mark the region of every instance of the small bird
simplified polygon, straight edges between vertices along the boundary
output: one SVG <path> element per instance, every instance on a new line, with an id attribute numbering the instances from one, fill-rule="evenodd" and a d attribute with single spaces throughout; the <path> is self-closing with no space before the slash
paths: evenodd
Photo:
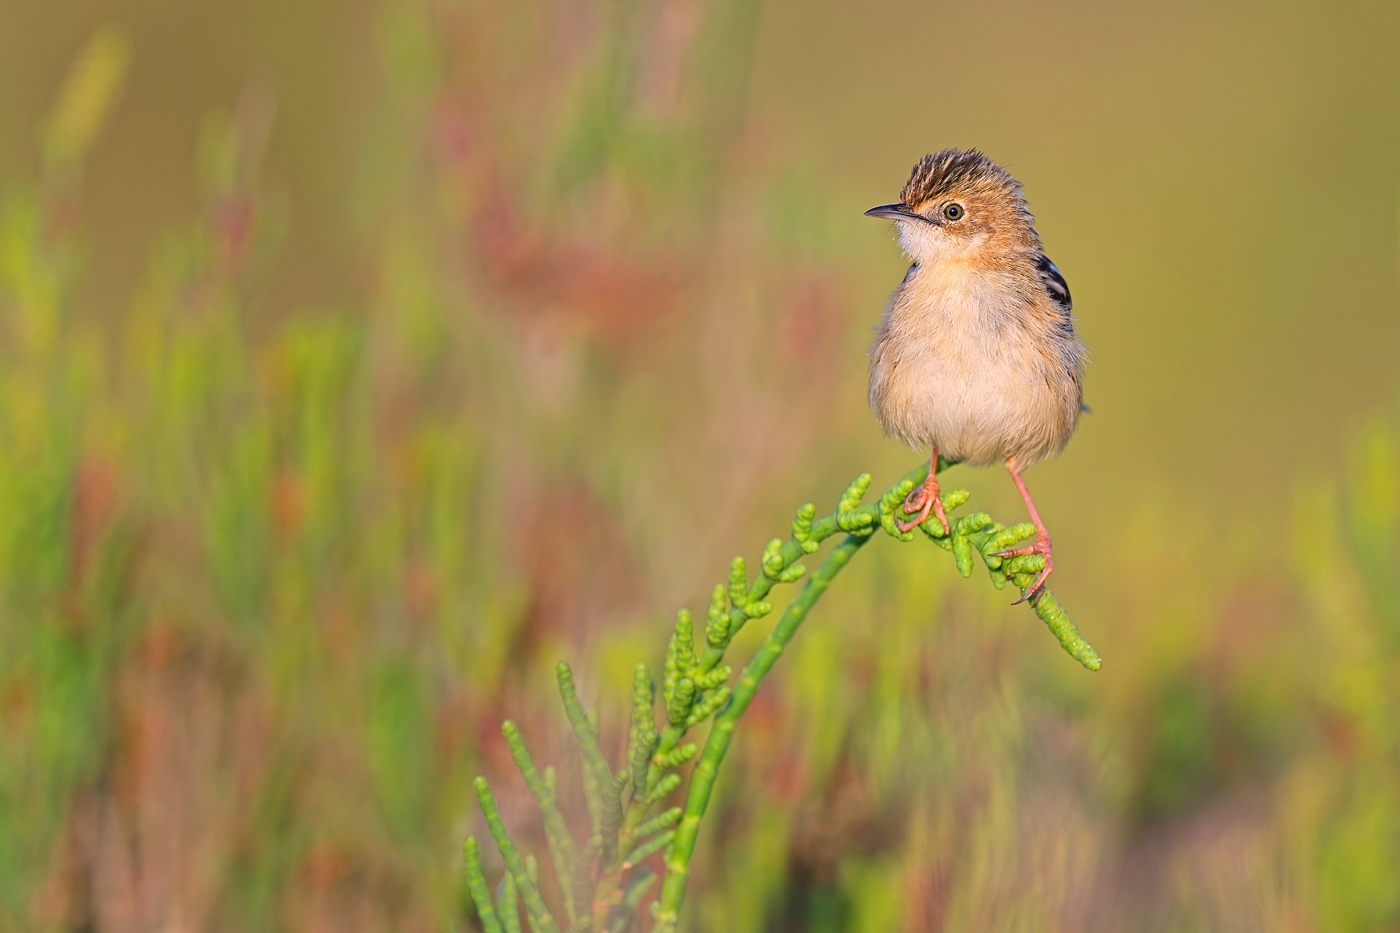
<path id="1" fill-rule="evenodd" d="M 1044 556 L 1044 569 L 1018 602 L 1037 599 L 1053 569 L 1051 540 L 1021 475 L 1026 468 L 1064 449 L 1083 412 L 1082 377 L 1087 351 L 1073 330 L 1070 290 L 1063 276 L 1045 254 L 1018 181 L 978 150 L 947 149 L 925 156 L 914 167 L 897 203 L 871 208 L 865 215 L 895 220 L 902 249 L 912 263 L 882 317 L 870 353 L 869 403 L 884 432 L 917 449 L 932 448 L 928 480 L 905 499 L 898 527 L 906 532 L 933 517 L 949 532 L 936 474 L 938 457 L 975 466 L 1004 462 L 1021 494 L 1037 532 L 1034 545 L 997 554 L 1004 558 L 1034 554 Z"/>

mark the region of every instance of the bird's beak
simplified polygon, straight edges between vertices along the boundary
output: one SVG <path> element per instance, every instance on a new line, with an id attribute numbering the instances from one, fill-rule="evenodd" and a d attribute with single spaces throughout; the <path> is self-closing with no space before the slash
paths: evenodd
<path id="1" fill-rule="evenodd" d="M 924 220 L 924 218 L 912 211 L 902 203 L 897 203 L 874 207 L 864 212 L 865 216 L 871 217 L 910 221 Z"/>

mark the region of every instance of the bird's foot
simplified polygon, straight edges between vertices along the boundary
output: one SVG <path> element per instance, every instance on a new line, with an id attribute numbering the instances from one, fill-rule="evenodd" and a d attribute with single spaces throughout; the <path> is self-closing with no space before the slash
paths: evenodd
<path id="1" fill-rule="evenodd" d="M 935 473 L 931 471 L 925 483 L 914 490 L 907 496 L 901 507 L 903 514 L 915 516 L 912 520 L 906 521 L 895 518 L 895 524 L 901 533 L 907 533 L 923 524 L 931 514 L 940 522 L 945 538 L 950 530 L 943 503 L 939 497 L 939 487 Z"/>
<path id="2" fill-rule="evenodd" d="M 998 552 L 991 555 L 1004 559 L 1034 555 L 1044 557 L 1044 566 L 1033 583 L 1013 605 L 1017 605 L 1028 600 L 1033 604 L 1043 590 L 1046 582 L 1054 569 L 1051 544 L 1048 534 L 1042 532 L 1037 534 L 1035 544 L 1025 547 Z"/>

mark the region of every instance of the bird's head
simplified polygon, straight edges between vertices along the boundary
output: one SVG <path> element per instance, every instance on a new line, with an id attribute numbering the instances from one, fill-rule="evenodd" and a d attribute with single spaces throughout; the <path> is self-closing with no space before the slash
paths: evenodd
<path id="1" fill-rule="evenodd" d="M 1021 185 L 1006 171 L 977 150 L 947 149 L 925 156 L 915 165 L 898 203 L 880 206 L 865 212 L 869 216 L 896 220 L 902 249 L 914 260 L 924 264 L 940 261 L 975 259 L 980 252 L 991 251 L 1000 256 L 1019 249 L 1039 247 L 1032 217 L 1023 198 Z"/>

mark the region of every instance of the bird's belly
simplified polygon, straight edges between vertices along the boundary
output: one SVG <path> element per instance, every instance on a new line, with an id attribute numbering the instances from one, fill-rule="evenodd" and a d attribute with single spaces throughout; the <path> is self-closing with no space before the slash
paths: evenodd
<path id="1" fill-rule="evenodd" d="M 893 347 L 882 393 L 875 410 L 886 430 L 914 447 L 936 446 L 947 459 L 982 465 L 1014 459 L 1027 465 L 1061 449 L 1077 421 L 1079 401 L 1071 398 L 1064 376 L 1055 377 L 1043 354 L 1031 344 L 1002 336 L 1001 341 L 971 345 L 954 339 Z"/>

